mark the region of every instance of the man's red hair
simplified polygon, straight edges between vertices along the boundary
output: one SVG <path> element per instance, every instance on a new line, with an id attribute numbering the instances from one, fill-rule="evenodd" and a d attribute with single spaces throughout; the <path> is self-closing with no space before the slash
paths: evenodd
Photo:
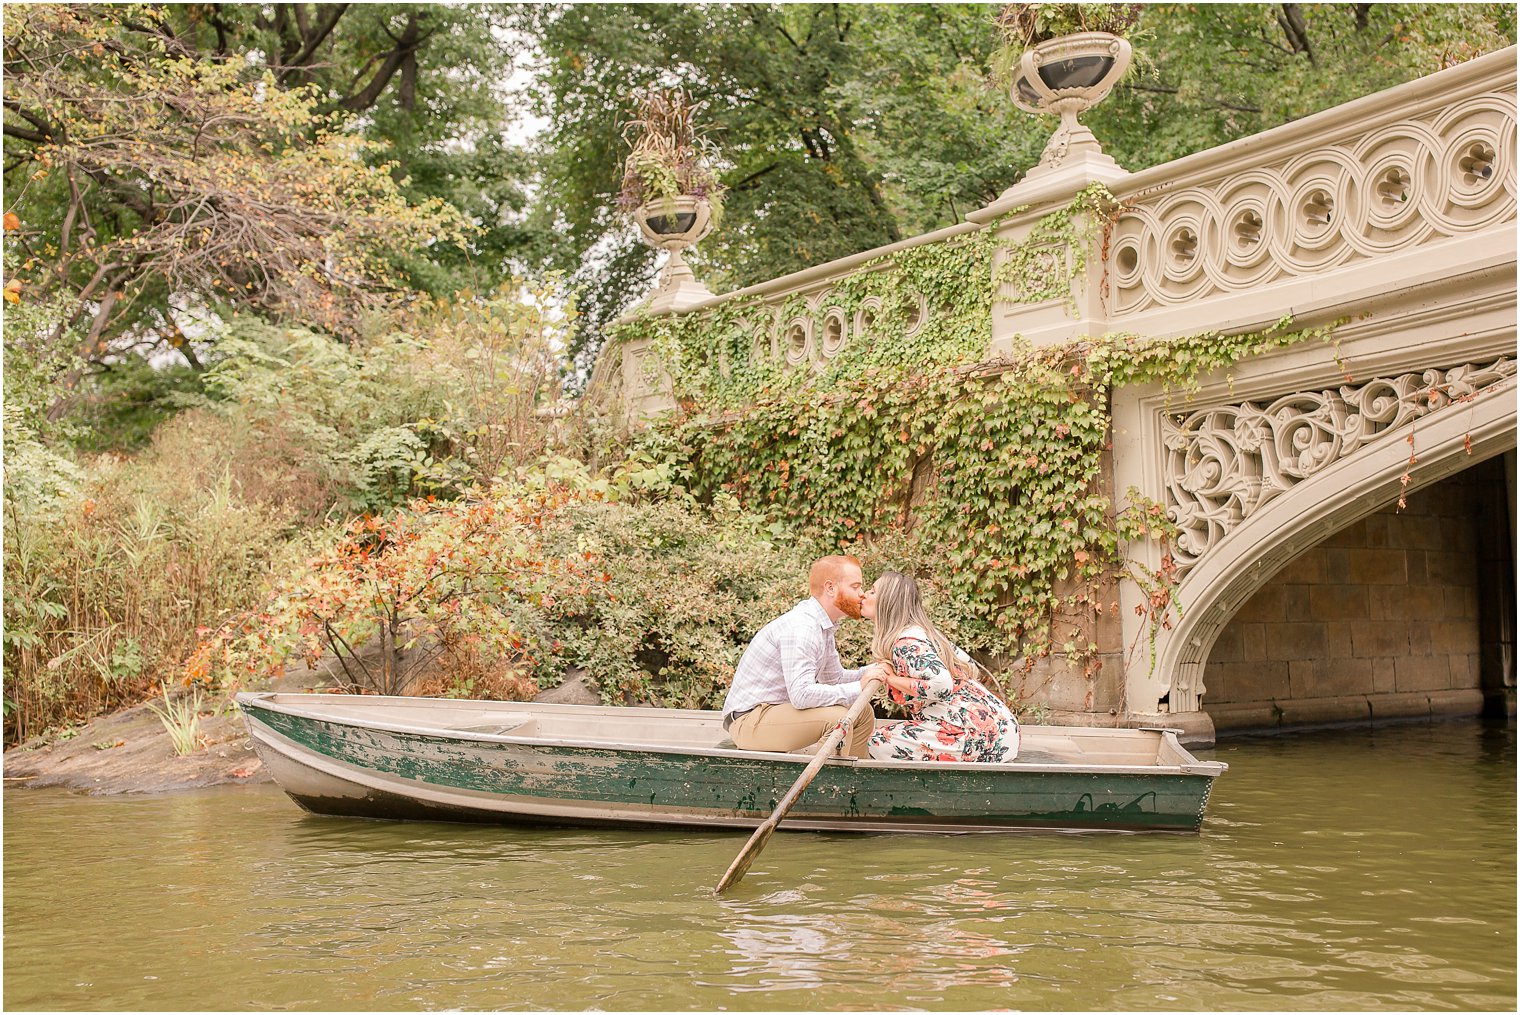
<path id="1" fill-rule="evenodd" d="M 852 566 L 858 570 L 862 568 L 859 559 L 851 555 L 831 555 L 820 558 L 812 564 L 809 574 L 809 590 L 811 595 L 816 596 L 822 593 L 826 584 L 831 581 L 842 585 L 846 566 Z"/>

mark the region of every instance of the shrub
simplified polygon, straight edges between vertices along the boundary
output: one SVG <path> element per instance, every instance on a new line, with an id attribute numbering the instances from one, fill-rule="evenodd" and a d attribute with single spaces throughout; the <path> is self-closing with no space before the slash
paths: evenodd
<path id="1" fill-rule="evenodd" d="M 556 317 L 547 304 L 557 296 L 551 283 L 534 289 L 516 282 L 495 293 L 426 304 L 353 346 L 304 329 L 278 327 L 253 318 L 236 318 L 217 346 L 218 361 L 206 371 L 203 396 L 189 400 L 202 414 L 184 425 L 197 432 L 193 441 L 217 443 L 238 469 L 240 482 L 263 503 L 289 502 L 307 520 L 319 519 L 334 507 L 345 513 L 382 511 L 417 495 L 455 496 L 473 483 L 488 483 L 500 470 L 539 458 L 555 436 L 554 418 L 539 412 L 558 398 L 558 369 L 553 353 L 574 315 Z"/>
<path id="2" fill-rule="evenodd" d="M 290 655 L 300 652 L 312 660 L 332 652 L 353 689 L 403 694 L 423 676 L 426 665 L 438 656 L 471 657 L 476 666 L 533 678 L 553 651 L 530 609 L 552 601 L 551 589 L 575 595 L 591 580 L 592 555 L 557 558 L 545 555 L 539 534 L 546 521 L 563 509 L 570 495 L 555 486 L 518 492 L 499 487 L 487 492 L 473 490 L 456 502 L 417 501 L 385 514 L 358 517 L 290 579 L 280 583 L 263 606 L 234 618 L 192 653 L 185 672 L 191 682 L 224 683 L 277 670 Z M 375 642 L 379 651 L 363 651 Z"/>
<path id="3" fill-rule="evenodd" d="M 742 652 L 757 631 L 806 596 L 806 573 L 819 549 L 781 526 L 740 510 L 733 497 L 718 496 L 709 508 L 670 483 L 670 469 L 635 458 L 597 477 L 577 462 L 558 458 L 453 503 L 419 501 L 381 516 L 359 519 L 278 591 L 265 608 L 240 616 L 197 650 L 186 671 L 190 680 L 214 683 L 270 672 L 293 653 L 335 653 L 354 689 L 398 693 L 410 690 L 453 697 L 526 698 L 560 682 L 568 666 L 583 668 L 607 703 L 708 709 L 720 706 Z M 868 581 L 890 566 L 920 576 L 930 607 L 953 639 L 961 627 L 945 584 L 913 537 L 898 530 L 861 549 Z M 838 640 L 846 663 L 868 661 L 869 625 L 845 624 Z"/>
<path id="4" fill-rule="evenodd" d="M 731 501 L 712 513 L 675 494 L 665 493 L 651 497 L 611 501 L 586 500 L 546 529 L 546 542 L 562 554 L 579 550 L 593 555 L 609 577 L 587 597 L 558 596 L 549 611 L 549 620 L 561 639 L 565 660 L 586 669 L 608 703 L 660 705 L 670 707 L 713 707 L 721 702 L 741 653 L 756 630 L 804 597 L 809 551 L 789 541 L 778 539 L 752 516 L 741 515 Z"/>
<path id="5" fill-rule="evenodd" d="M 357 519 L 264 604 L 234 619 L 199 647 L 186 667 L 187 679 L 211 684 L 271 672 L 293 653 L 335 653 L 354 688 L 396 693 L 419 686 L 435 693 L 525 696 L 561 681 L 567 665 L 585 667 L 608 702 L 696 707 L 720 701 L 741 651 L 754 632 L 801 596 L 808 554 L 772 541 L 772 533 L 728 502 L 711 512 L 669 485 L 668 470 L 634 462 L 598 478 L 571 460 L 559 459 L 451 503 L 420 500 L 383 515 Z"/>

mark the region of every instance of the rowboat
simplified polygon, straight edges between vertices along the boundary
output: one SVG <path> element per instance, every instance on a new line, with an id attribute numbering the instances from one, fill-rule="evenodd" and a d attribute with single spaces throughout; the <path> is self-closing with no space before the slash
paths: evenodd
<path id="1" fill-rule="evenodd" d="M 723 729 L 718 712 L 333 694 L 240 693 L 237 700 L 261 761 L 284 791 L 305 810 L 325 815 L 573 826 L 752 828 L 764 820 L 811 759 L 808 754 L 738 751 Z M 884 832 L 956 832 L 1042 829 L 1084 831 L 1198 831 L 1214 780 L 1228 766 L 1190 756 L 1170 730 L 1023 726 L 1019 758 L 1006 764 L 881 761 L 831 757 L 799 800 L 782 826 L 789 829 Z"/>

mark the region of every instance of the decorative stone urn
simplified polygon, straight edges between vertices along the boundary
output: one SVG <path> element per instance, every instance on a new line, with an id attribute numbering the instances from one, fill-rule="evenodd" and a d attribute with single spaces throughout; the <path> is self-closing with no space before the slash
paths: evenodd
<path id="1" fill-rule="evenodd" d="M 636 209 L 633 214 L 646 243 L 670 254 L 657 285 L 641 308 L 655 313 L 682 309 L 712 297 L 712 293 L 696 279 L 682 254 L 684 249 L 695 244 L 709 232 L 712 224 L 712 213 L 710 203 L 703 198 L 688 195 L 669 200 L 657 200 L 648 202 Z"/>
<path id="2" fill-rule="evenodd" d="M 1061 115 L 1061 124 L 1045 147 L 1038 165 L 1027 175 L 1032 177 L 1061 167 L 1077 155 L 1086 161 L 1116 167 L 1114 160 L 1105 154 L 1091 130 L 1078 122 L 1077 117 L 1106 97 L 1130 64 L 1133 49 L 1127 40 L 1105 32 L 1083 32 L 1047 40 L 1023 51 L 1011 91 L 1013 102 L 1024 111 L 1038 114 L 1055 113 Z"/>

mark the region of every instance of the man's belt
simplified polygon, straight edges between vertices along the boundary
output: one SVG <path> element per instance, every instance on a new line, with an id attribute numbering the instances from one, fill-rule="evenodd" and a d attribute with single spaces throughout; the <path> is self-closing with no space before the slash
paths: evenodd
<path id="1" fill-rule="evenodd" d="M 760 706 L 756 705 L 746 709 L 725 714 L 722 721 L 723 730 L 727 731 L 731 728 L 732 724 L 740 718 L 759 707 Z"/>

